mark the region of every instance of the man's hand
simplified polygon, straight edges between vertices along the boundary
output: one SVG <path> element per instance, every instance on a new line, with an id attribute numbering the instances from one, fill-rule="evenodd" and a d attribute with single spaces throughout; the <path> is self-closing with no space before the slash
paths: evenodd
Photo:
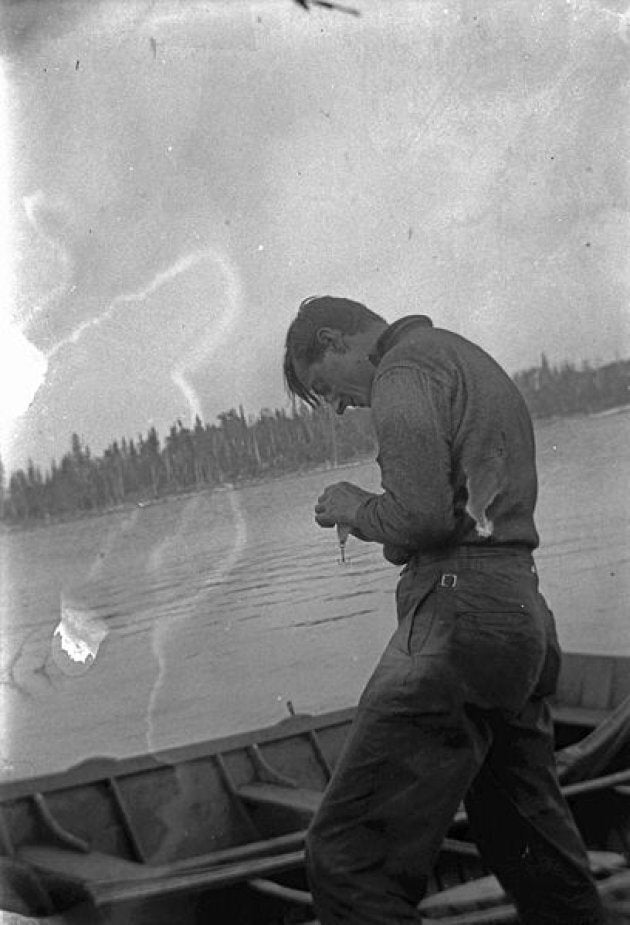
<path id="1" fill-rule="evenodd" d="M 327 487 L 319 497 L 315 509 L 315 520 L 320 526 L 330 528 L 339 523 L 354 527 L 358 508 L 366 499 L 374 497 L 373 494 L 351 483 L 345 482 L 339 482 Z"/>

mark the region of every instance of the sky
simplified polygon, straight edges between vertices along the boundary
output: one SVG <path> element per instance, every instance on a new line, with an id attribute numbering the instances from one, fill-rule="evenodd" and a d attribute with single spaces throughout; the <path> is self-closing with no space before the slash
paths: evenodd
<path id="1" fill-rule="evenodd" d="M 22 467 L 29 457 L 44 467 L 67 451 L 73 431 L 98 454 L 115 438 L 136 436 L 154 425 L 163 437 L 174 420 L 212 422 L 219 412 L 242 404 L 248 414 L 287 404 L 281 372 L 284 335 L 302 299 L 313 294 L 347 295 L 392 320 L 417 311 L 483 345 L 511 372 L 537 364 L 543 350 L 551 361 L 603 362 L 630 355 L 630 236 L 628 154 L 630 19 L 626 4 L 593 0 L 414 2 L 351 0 L 361 16 L 317 8 L 307 12 L 291 0 L 57 2 L 5 2 L 0 33 L 2 135 L 0 155 L 4 224 L 0 369 L 0 445 L 6 468 Z"/>

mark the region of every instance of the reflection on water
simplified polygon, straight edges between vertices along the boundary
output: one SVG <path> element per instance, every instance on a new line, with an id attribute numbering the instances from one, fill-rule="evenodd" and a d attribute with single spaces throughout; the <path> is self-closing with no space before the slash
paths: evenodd
<path id="1" fill-rule="evenodd" d="M 311 506 L 325 484 L 343 477 L 377 489 L 378 469 L 371 463 L 339 472 L 322 472 L 225 491 L 195 495 L 108 515 L 0 536 L 6 581 L 2 591 L 2 710 L 11 735 L 5 736 L 4 773 L 17 775 L 61 768 L 94 754 L 124 755 L 225 734 L 282 719 L 289 699 L 299 711 L 321 711 L 354 703 L 393 626 L 393 592 L 399 571 L 383 561 L 378 547 L 348 539 L 346 567 L 340 566 L 337 533 L 315 527 Z M 555 612 L 565 649 L 630 654 L 630 636 L 625 629 L 630 570 L 627 487 L 630 470 L 630 415 L 548 421 L 537 428 L 540 481 L 538 521 L 542 544 L 537 556 L 543 590 Z"/>

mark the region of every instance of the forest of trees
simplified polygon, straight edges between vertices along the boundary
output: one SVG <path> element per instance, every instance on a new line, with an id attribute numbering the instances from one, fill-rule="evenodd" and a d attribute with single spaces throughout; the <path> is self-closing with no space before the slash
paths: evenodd
<path id="1" fill-rule="evenodd" d="M 177 421 L 162 444 L 154 427 L 145 435 L 113 442 L 100 456 L 93 455 L 77 434 L 72 434 L 70 450 L 45 473 L 30 460 L 25 468 L 6 474 L 0 460 L 0 520 L 6 524 L 34 524 L 109 510 L 128 503 L 138 503 L 180 493 L 212 488 L 228 483 L 278 476 L 319 466 L 340 464 L 372 454 L 376 447 L 368 413 L 357 410 L 338 418 L 325 407 L 312 410 L 299 402 L 291 411 L 263 409 L 257 417 L 246 418 L 242 408 L 221 413 L 216 424 L 204 424 L 198 417 L 192 430 Z M 514 379 L 535 418 L 599 411 L 630 403 L 630 359 L 593 368 L 586 362 L 579 369 L 567 363 L 558 368 L 551 367 L 543 353 L 540 366 L 517 373 Z"/>

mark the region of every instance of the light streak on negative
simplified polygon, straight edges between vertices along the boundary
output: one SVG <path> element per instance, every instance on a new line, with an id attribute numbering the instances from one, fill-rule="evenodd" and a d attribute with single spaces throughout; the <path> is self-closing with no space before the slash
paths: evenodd
<path id="1" fill-rule="evenodd" d="M 9 453 L 13 426 L 18 417 L 25 411 L 42 381 L 46 371 L 46 362 L 43 356 L 26 338 L 13 319 L 15 304 L 15 258 L 13 250 L 13 234 L 10 191 L 11 179 L 11 144 L 9 95 L 9 82 L 5 66 L 0 60 L 0 453 L 5 461 Z"/>
<path id="2" fill-rule="evenodd" d="M 116 296 L 103 312 L 82 322 L 74 330 L 51 347 L 47 355 L 48 360 L 54 358 L 63 348 L 72 344 L 77 344 L 83 335 L 91 329 L 99 326 L 109 319 L 120 306 L 125 304 L 142 302 L 167 282 L 184 272 L 200 261 L 206 259 L 211 259 L 213 251 L 202 252 L 190 253 L 180 258 L 172 265 L 165 270 L 159 271 L 153 278 L 148 285 L 137 291 Z"/>
<path id="3" fill-rule="evenodd" d="M 30 314 L 23 320 L 23 330 L 27 330 L 35 318 L 50 306 L 56 304 L 67 291 L 73 270 L 73 262 L 68 247 L 48 231 L 38 218 L 37 212 L 46 202 L 48 198 L 42 189 L 22 199 L 25 214 L 30 225 L 48 244 L 62 267 L 62 279 L 44 296 L 32 308 Z M 58 199 L 53 204 L 56 209 L 66 208 Z"/>
<path id="4" fill-rule="evenodd" d="M 84 321 L 71 332 L 51 347 L 47 354 L 47 361 L 52 360 L 63 348 L 78 342 L 90 330 L 103 324 L 123 305 L 142 302 L 166 283 L 187 271 L 202 261 L 209 261 L 221 272 L 225 288 L 225 304 L 214 319 L 210 318 L 208 334 L 171 370 L 171 379 L 182 393 L 187 403 L 192 423 L 196 415 L 203 416 L 201 404 L 194 388 L 187 377 L 214 353 L 241 310 L 242 297 L 239 277 L 227 255 L 215 248 L 207 248 L 181 256 L 167 269 L 157 272 L 148 285 L 137 291 L 116 296 L 102 313 Z"/>
<path id="5" fill-rule="evenodd" d="M 157 290 L 160 286 L 194 266 L 201 260 L 208 260 L 221 272 L 225 296 L 222 309 L 215 317 L 209 318 L 208 332 L 171 371 L 171 379 L 181 392 L 188 405 L 191 423 L 198 417 L 204 419 L 202 402 L 188 377 L 218 350 L 242 309 L 242 294 L 239 276 L 228 256 L 217 249 L 208 248 L 179 258 L 168 270 L 159 272 L 141 292 L 117 297 L 103 316 L 94 320 L 98 323 L 108 317 L 122 302 L 138 302 Z M 152 651 L 157 664 L 158 674 L 153 684 L 147 707 L 147 743 L 150 750 L 155 748 L 156 701 L 163 685 L 166 668 L 165 641 L 189 618 L 189 614 L 179 614 L 173 617 L 157 619 L 152 631 Z M 234 538 L 230 548 L 194 599 L 225 581 L 238 561 L 247 542 L 247 530 L 236 492 L 229 485 L 229 497 L 234 527 Z M 196 512 L 197 504 L 193 498 L 183 509 L 178 526 L 172 535 L 163 539 L 154 547 L 148 561 L 148 570 L 158 573 L 170 550 L 174 549 L 186 522 Z M 69 337 L 76 342 L 91 323 L 86 322 Z"/>
<path id="6" fill-rule="evenodd" d="M 224 307 L 216 317 L 209 319 L 209 329 L 205 337 L 184 357 L 183 361 L 175 366 L 171 373 L 171 378 L 181 391 L 188 402 L 191 424 L 198 415 L 203 421 L 203 410 L 198 395 L 187 377 L 216 352 L 242 309 L 242 295 L 239 277 L 232 263 L 226 255 L 217 249 L 207 249 L 204 253 L 206 258 L 211 260 L 221 273 L 225 288 L 225 300 Z"/>

